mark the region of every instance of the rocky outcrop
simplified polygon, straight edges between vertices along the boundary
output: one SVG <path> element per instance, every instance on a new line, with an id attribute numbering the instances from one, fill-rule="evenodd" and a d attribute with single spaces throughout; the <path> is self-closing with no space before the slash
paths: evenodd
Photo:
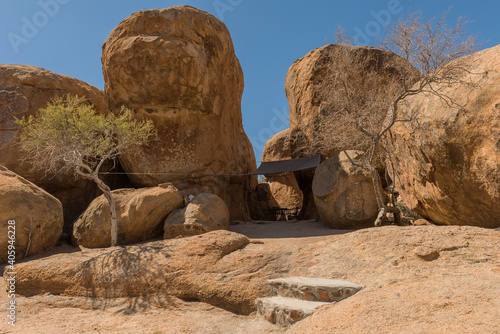
<path id="1" fill-rule="evenodd" d="M 112 192 L 116 202 L 116 207 L 118 227 L 118 244 L 127 244 L 145 241 L 162 235 L 163 221 L 171 212 L 183 204 L 183 198 L 179 191 L 170 184 L 163 184 L 157 187 L 137 189 L 119 189 Z M 102 195 L 94 200 L 83 214 L 75 223 L 73 227 L 73 242 L 78 245 L 90 248 L 109 247 L 111 243 L 110 214 L 108 200 Z"/>
<path id="2" fill-rule="evenodd" d="M 424 331 L 430 333 L 489 333 L 500 326 L 500 232 L 468 226 L 429 226 L 407 227 L 386 226 L 356 231 L 339 235 L 285 238 L 266 235 L 270 225 L 255 224 L 251 230 L 262 230 L 260 238 L 251 242 L 244 236 L 229 231 L 216 231 L 198 236 L 106 249 L 85 249 L 81 252 L 57 254 L 17 265 L 16 290 L 20 302 L 24 296 L 34 295 L 35 309 L 39 311 L 43 295 L 52 306 L 57 298 L 62 298 L 61 306 L 75 305 L 72 296 L 84 296 L 90 305 L 108 305 L 114 302 L 114 296 L 130 297 L 130 305 L 139 308 L 136 303 L 143 301 L 149 305 L 165 296 L 175 296 L 189 300 L 198 300 L 241 313 L 253 313 L 255 300 L 270 294 L 266 283 L 268 279 L 297 276 L 342 279 L 366 286 L 363 290 L 340 302 L 321 307 L 310 317 L 295 325 L 290 331 L 296 333 L 420 333 Z M 193 317 L 185 318 L 185 312 L 169 312 L 180 324 L 192 321 Z M 225 330 L 215 330 L 215 332 L 232 332 L 242 324 L 237 321 Z M 217 317 L 222 311 L 216 307 L 207 318 Z M 150 319 L 151 311 L 147 310 L 143 317 Z M 94 323 L 90 323 L 88 331 L 94 331 Z M 68 310 L 62 308 L 67 322 Z M 250 332 L 268 333 L 258 329 Z M 315 229 L 311 226 L 304 233 Z M 134 309 L 138 316 L 142 311 Z M 249 332 L 247 326 L 241 332 Z"/>
<path id="3" fill-rule="evenodd" d="M 165 221 L 164 228 L 164 239 L 174 238 L 178 236 L 189 236 L 201 234 L 216 230 L 227 230 L 229 226 L 229 212 L 227 206 L 221 198 L 212 194 L 203 193 L 196 196 L 185 208 L 176 210 L 169 215 Z"/>
<path id="4" fill-rule="evenodd" d="M 31 164 L 22 161 L 19 144 L 20 127 L 14 122 L 15 117 L 19 118 L 31 116 L 35 116 L 39 110 L 45 108 L 53 98 L 69 94 L 84 97 L 101 113 L 107 112 L 107 106 L 103 91 L 79 80 L 67 76 L 56 74 L 38 67 L 17 65 L 0 65 L 0 163 L 14 172 L 39 186 L 60 200 L 64 209 L 65 225 L 70 229 L 72 223 L 85 209 L 92 200 L 102 194 L 93 181 L 79 179 L 75 179 L 74 175 L 46 175 L 44 170 L 33 170 Z M 113 188 L 127 185 L 128 179 L 123 176 L 107 176 L 104 181 Z M 112 171 L 120 171 L 118 168 Z M 108 170 L 112 167 L 108 166 Z"/>
<path id="5" fill-rule="evenodd" d="M 372 180 L 368 169 L 353 164 L 348 158 L 355 160 L 360 152 L 352 151 L 346 151 L 349 156 L 343 152 L 326 160 L 317 168 L 313 181 L 313 190 L 315 203 L 320 215 L 321 220 L 325 226 L 341 229 L 349 229 L 362 228 L 372 226 L 378 212 L 378 207 Z"/>
<path id="6" fill-rule="evenodd" d="M 248 219 L 247 195 L 256 184 L 256 177 L 236 176 L 252 172 L 256 167 L 253 149 L 242 127 L 241 100 L 244 84 L 242 69 L 236 56 L 229 31 L 223 23 L 210 14 L 188 6 L 179 6 L 165 9 L 144 10 L 134 14 L 113 30 L 104 44 L 102 58 L 106 95 L 111 111 L 118 111 L 123 106 L 130 108 L 138 119 L 150 118 L 154 122 L 159 138 L 157 142 L 142 148 L 142 155 L 122 155 L 121 161 L 126 171 L 134 174 L 129 175 L 136 186 L 155 186 L 160 183 L 171 182 L 186 195 L 194 195 L 205 192 L 217 194 L 227 203 L 232 219 Z"/>
<path id="7" fill-rule="evenodd" d="M 285 83 L 285 91 L 289 102 L 291 147 L 292 157 L 296 158 L 309 155 L 321 154 L 326 158 L 336 155 L 342 150 L 365 150 L 370 145 L 370 139 L 357 128 L 357 114 L 351 115 L 347 118 L 343 116 L 346 102 L 342 97 L 345 93 L 344 88 L 340 89 L 341 79 L 347 75 L 351 89 L 352 98 L 358 101 L 368 101 L 377 105 L 370 117 L 371 125 L 381 123 L 393 99 L 388 89 L 381 92 L 380 87 L 398 87 L 402 75 L 410 84 L 418 79 L 420 73 L 403 59 L 395 54 L 375 48 L 340 45 L 327 45 L 310 52 L 304 57 L 296 61 L 289 69 Z M 317 218 L 318 214 L 314 204 L 312 192 L 310 188 L 314 175 L 313 171 L 296 172 L 296 178 L 304 196 L 303 218 Z M 384 169 L 382 159 L 378 159 L 377 168 Z"/>
<path id="8" fill-rule="evenodd" d="M 422 226 L 408 228 L 388 227 L 360 230 L 351 236 L 345 235 L 342 241 L 344 252 L 351 252 L 350 256 L 340 255 L 329 260 L 340 265 L 337 258 L 351 258 L 351 263 L 344 261 L 343 272 L 351 272 L 357 267 L 364 278 L 348 275 L 349 279 L 366 284 L 366 288 L 355 295 L 337 304 L 333 304 L 320 309 L 311 316 L 298 324 L 290 332 L 294 334 L 305 333 L 422 333 L 438 333 L 444 331 L 448 333 L 488 333 L 500 326 L 498 303 L 493 296 L 500 294 L 500 262 L 491 258 L 488 249 L 500 246 L 500 233 L 474 227 L 449 227 Z M 374 270 L 370 275 L 367 270 Z"/>
<path id="9" fill-rule="evenodd" d="M 434 89 L 453 100 L 455 105 L 451 107 L 434 94 L 419 94 L 406 99 L 407 104 L 401 106 L 403 112 L 410 110 L 418 115 L 418 124 L 414 122 L 398 123 L 391 132 L 390 142 L 395 153 L 393 157 L 400 195 L 409 208 L 437 224 L 456 225 L 471 225 L 487 227 L 500 227 L 500 90 L 500 45 L 460 59 L 448 66 L 453 66 L 459 62 L 470 70 L 459 78 L 472 84 L 435 85 Z"/>
<path id="10" fill-rule="evenodd" d="M 277 175 L 267 175 L 266 177 L 274 200 L 280 208 L 302 208 L 303 200 L 303 195 L 298 185 L 297 181 L 293 172 L 291 173 L 285 173 Z M 293 159 L 292 158 L 290 143 L 290 132 L 288 128 L 270 138 L 264 148 L 262 159 L 263 162 Z"/>
<path id="11" fill-rule="evenodd" d="M 63 226 L 63 210 L 60 201 L 35 185 L 4 167 L 0 165 L 0 263 L 4 263 L 9 259 L 21 259 L 25 257 L 46 252 L 57 244 L 61 235 Z M 16 257 L 8 258 L 8 254 Z M 15 241 L 14 245 L 8 241 Z M 13 245 L 14 249 L 8 247 Z"/>
<path id="12" fill-rule="evenodd" d="M 90 296 L 94 298 L 143 297 L 147 299 L 149 295 L 162 296 L 175 296 L 183 299 L 198 300 L 244 314 L 248 314 L 254 310 L 253 299 L 263 293 L 264 285 L 257 281 L 251 282 L 249 276 L 234 276 L 228 277 L 224 275 L 230 268 L 236 269 L 239 261 L 229 254 L 250 243 L 246 237 L 229 231 L 215 231 L 203 235 L 155 242 L 141 245 L 90 251 L 80 254 L 79 259 L 64 253 L 36 261 L 42 270 L 35 270 L 29 265 L 18 266 L 18 276 L 23 281 L 16 284 L 16 292 L 26 295 L 37 294 L 42 291 L 73 296 Z M 20 277 L 19 270 L 23 270 Z"/>

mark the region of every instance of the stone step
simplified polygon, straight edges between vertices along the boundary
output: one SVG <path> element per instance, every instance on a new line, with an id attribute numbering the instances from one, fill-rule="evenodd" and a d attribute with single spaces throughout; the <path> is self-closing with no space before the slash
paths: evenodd
<path id="1" fill-rule="evenodd" d="M 327 304 L 326 302 L 310 301 L 300 300 L 292 298 L 288 298 L 279 296 L 274 297 L 258 298 L 256 301 L 257 314 L 264 317 L 268 321 L 274 324 L 278 324 L 282 326 L 288 326 L 309 316 L 320 306 Z"/>
<path id="2" fill-rule="evenodd" d="M 290 298 L 294 298 L 306 301 L 315 301 L 326 302 L 339 301 L 351 296 L 361 290 L 364 286 L 359 285 L 345 280 L 335 279 L 312 278 L 300 277 L 290 277 L 286 278 L 267 280 L 271 287 L 273 295 Z"/>

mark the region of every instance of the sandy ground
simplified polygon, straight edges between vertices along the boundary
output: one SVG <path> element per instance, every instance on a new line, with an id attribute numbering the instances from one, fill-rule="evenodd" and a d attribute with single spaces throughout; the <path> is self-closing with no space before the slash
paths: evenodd
<path id="1" fill-rule="evenodd" d="M 239 222 L 233 222 L 228 230 L 242 234 L 250 238 L 259 239 L 265 239 L 274 238 L 279 239 L 315 237 L 341 234 L 351 232 L 351 230 L 337 230 L 325 227 L 321 222 L 314 220 L 308 221 L 277 221 L 279 222 L 271 221 Z"/>
<path id="2" fill-rule="evenodd" d="M 16 296 L 17 312 L 16 327 L 7 324 L 6 309 L 8 301 L 6 282 L 0 279 L 0 304 L 5 316 L 1 316 L 0 333 L 24 333 L 28 334 L 63 333 L 207 333 L 229 333 L 233 334 L 260 333 L 283 333 L 284 330 L 254 315 L 242 316 L 199 302 L 187 302 L 179 300 L 174 301 L 175 306 L 161 307 L 135 300 L 115 300 L 112 305 L 94 305 L 91 299 L 47 295 L 30 297 Z M 319 238 L 330 235 L 350 232 L 345 230 L 332 230 L 315 221 L 269 222 L 235 222 L 230 226 L 230 230 L 252 238 L 283 245 L 283 247 L 306 247 L 312 238 Z M 44 256 L 65 252 L 78 252 L 78 248 L 68 245 L 60 245 Z M 1 274 L 4 267 L 0 267 Z"/>

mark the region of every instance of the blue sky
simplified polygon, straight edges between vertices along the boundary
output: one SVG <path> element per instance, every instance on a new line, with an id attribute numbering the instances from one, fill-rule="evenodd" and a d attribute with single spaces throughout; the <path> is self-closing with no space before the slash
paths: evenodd
<path id="1" fill-rule="evenodd" d="M 387 20 L 395 21 L 401 12 L 420 9 L 426 19 L 440 14 L 451 7 L 450 24 L 454 23 L 458 16 L 465 16 L 473 22 L 468 26 L 471 34 L 480 34 L 486 48 L 500 44 L 500 21 L 498 17 L 500 2 L 496 0 L 473 1 L 467 0 L 328 0 L 186 0 L 182 1 L 152 0 L 0 0 L 0 63 L 32 65 L 77 78 L 102 89 L 104 85 L 100 58 L 102 45 L 112 29 L 131 14 L 146 8 L 163 8 L 175 5 L 187 4 L 212 13 L 226 24 L 232 36 L 236 52 L 245 74 L 245 90 L 242 103 L 243 123 L 259 162 L 263 146 L 270 136 L 288 127 L 288 104 L 284 91 L 284 81 L 288 70 L 295 60 L 302 57 L 312 50 L 332 42 L 337 25 L 342 25 L 349 34 L 358 34 L 360 44 L 370 44 Z"/>

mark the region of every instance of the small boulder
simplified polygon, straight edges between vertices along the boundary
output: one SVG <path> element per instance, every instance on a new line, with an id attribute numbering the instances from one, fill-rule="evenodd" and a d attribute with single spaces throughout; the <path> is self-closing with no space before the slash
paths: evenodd
<path id="1" fill-rule="evenodd" d="M 216 230 L 227 230 L 229 227 L 229 211 L 224 201 L 219 197 L 215 195 L 206 193 L 202 193 L 195 197 L 185 208 L 176 210 L 169 215 L 165 221 L 164 230 L 164 239 L 170 239 L 181 235 L 188 236 L 201 234 Z"/>
<path id="2" fill-rule="evenodd" d="M 324 225 L 333 228 L 343 229 L 364 228 L 372 225 L 378 213 L 378 207 L 372 180 L 368 170 L 352 163 L 344 152 L 325 161 L 317 168 L 313 181 L 313 187 L 314 199 L 322 221 Z M 356 159 L 359 153 L 355 151 L 346 151 L 352 159 Z"/>
<path id="3" fill-rule="evenodd" d="M 162 230 L 162 223 L 171 212 L 183 204 L 182 194 L 172 184 L 162 184 L 157 187 L 137 189 L 120 189 L 112 192 L 116 202 L 116 206 L 118 225 L 118 244 L 126 244 L 140 242 L 161 236 Z M 84 213 L 73 226 L 73 242 L 84 247 L 93 248 L 109 247 L 111 243 L 110 214 L 108 200 L 102 195 L 93 201 Z"/>
<path id="4" fill-rule="evenodd" d="M 9 236 L 15 236 L 15 253 L 16 259 L 21 259 L 28 255 L 33 255 L 45 252 L 57 244 L 62 232 L 63 224 L 63 209 L 60 201 L 42 189 L 4 167 L 0 165 L 0 263 L 6 262 L 8 258 L 9 242 Z"/>

